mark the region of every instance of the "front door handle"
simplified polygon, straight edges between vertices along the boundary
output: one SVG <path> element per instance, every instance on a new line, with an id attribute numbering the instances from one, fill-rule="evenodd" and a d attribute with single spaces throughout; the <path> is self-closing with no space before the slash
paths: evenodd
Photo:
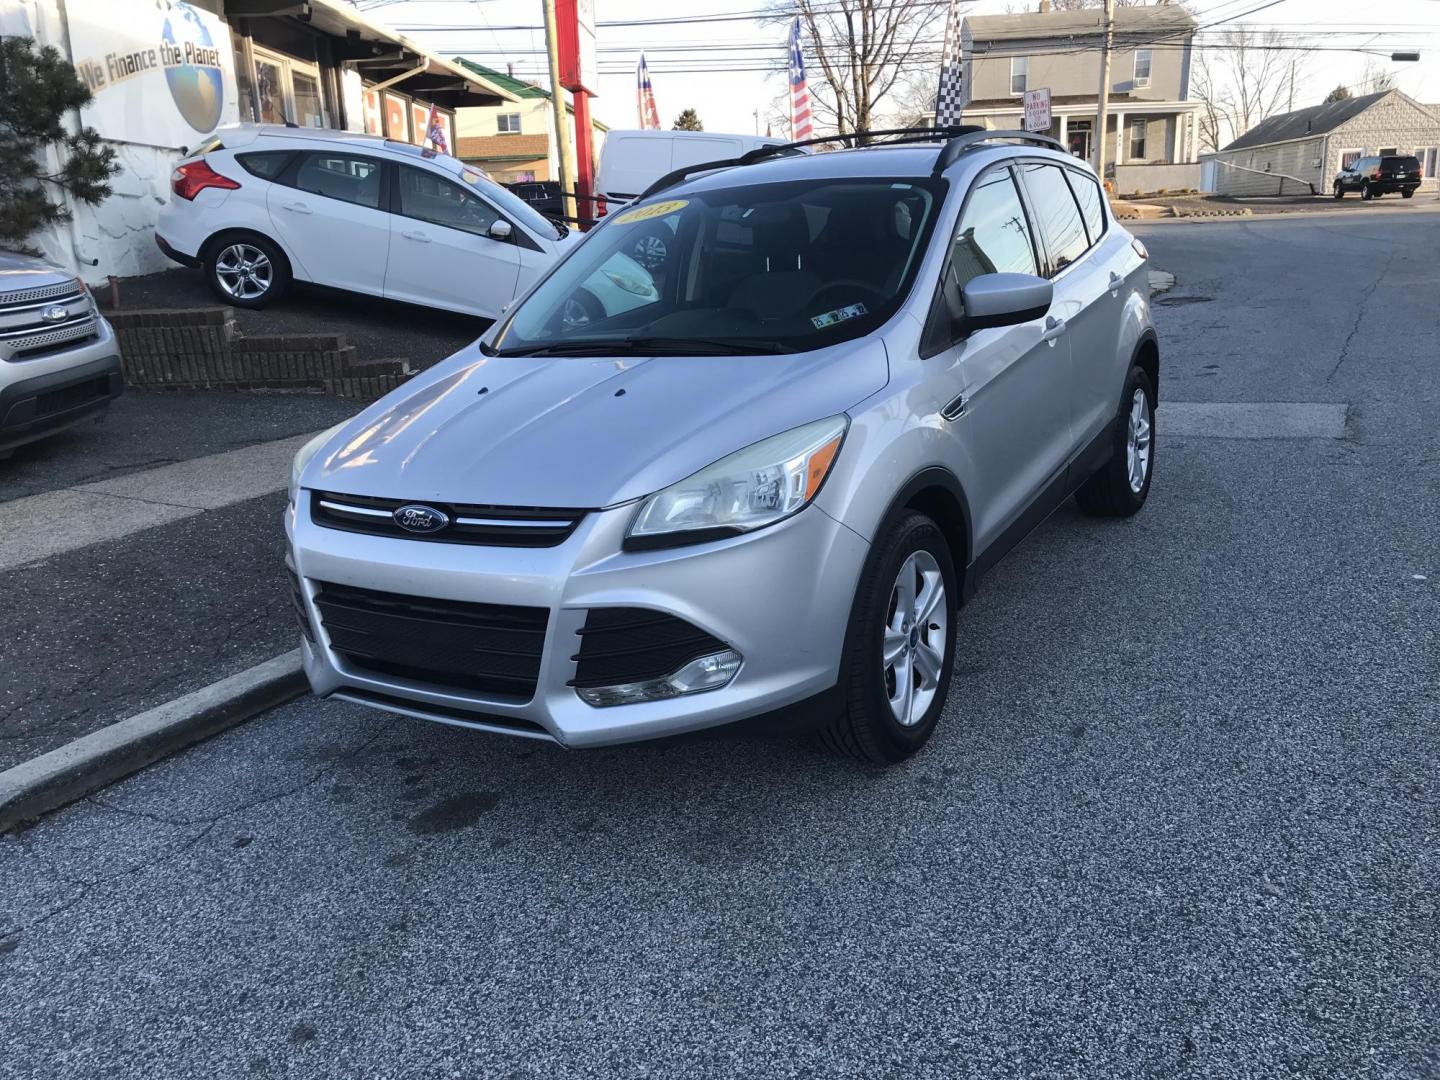
<path id="1" fill-rule="evenodd" d="M 1124 282 L 1120 275 L 1112 270 L 1109 275 L 1109 289 L 1113 295 L 1118 293 Z"/>
<path id="2" fill-rule="evenodd" d="M 418 231 L 404 231 L 401 235 L 407 239 L 423 243 L 430 243 L 430 238 L 424 232 Z"/>
<path id="3" fill-rule="evenodd" d="M 283 203 L 282 208 L 296 213 L 305 214 L 310 214 L 314 212 L 303 202 Z"/>
<path id="4" fill-rule="evenodd" d="M 1051 316 L 1047 316 L 1044 329 L 1042 333 L 1042 340 L 1047 342 L 1052 348 L 1056 341 L 1065 331 L 1065 321 Z"/>

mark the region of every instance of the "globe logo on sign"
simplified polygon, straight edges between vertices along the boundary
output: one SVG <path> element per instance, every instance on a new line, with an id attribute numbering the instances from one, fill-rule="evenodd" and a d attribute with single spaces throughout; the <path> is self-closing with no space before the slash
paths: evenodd
<path id="1" fill-rule="evenodd" d="M 175 3 L 165 22 L 162 34 L 165 78 L 178 109 L 186 122 L 197 131 L 208 134 L 220 121 L 224 94 L 222 69 L 219 60 L 219 51 L 199 13 L 186 2 Z"/>

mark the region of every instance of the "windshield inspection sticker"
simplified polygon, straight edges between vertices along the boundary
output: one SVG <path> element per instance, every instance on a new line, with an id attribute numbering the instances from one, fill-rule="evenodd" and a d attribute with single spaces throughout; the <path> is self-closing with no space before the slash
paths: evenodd
<path id="1" fill-rule="evenodd" d="M 614 224 L 619 225 L 656 219 L 676 212 L 688 205 L 689 200 L 670 200 L 639 207 L 622 213 L 614 219 Z"/>
<path id="2" fill-rule="evenodd" d="M 823 329 L 849 319 L 865 315 L 868 311 L 863 304 L 857 303 L 812 317 L 811 321 L 816 329 Z"/>

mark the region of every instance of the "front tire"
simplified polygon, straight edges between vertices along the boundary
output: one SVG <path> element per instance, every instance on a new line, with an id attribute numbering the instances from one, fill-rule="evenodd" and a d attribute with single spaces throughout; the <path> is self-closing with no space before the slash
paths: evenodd
<path id="1" fill-rule="evenodd" d="M 830 747 L 870 764 L 897 764 L 919 751 L 932 736 L 945 702 L 953 668 L 958 587 L 949 545 L 939 527 L 929 517 L 907 510 L 881 530 L 863 570 L 847 631 L 841 681 L 846 695 L 844 711 L 821 735 Z"/>
<path id="2" fill-rule="evenodd" d="M 1345 192 L 1341 184 L 1338 181 L 1333 184 L 1333 198 L 1338 200 L 1343 198 Z"/>
<path id="3" fill-rule="evenodd" d="M 224 236 L 208 245 L 204 258 L 204 271 L 212 289 L 223 302 L 242 308 L 254 309 L 263 307 L 284 294 L 291 283 L 290 268 L 284 254 L 272 241 L 254 234 Z"/>
<path id="4" fill-rule="evenodd" d="M 1155 392 L 1148 375 L 1138 366 L 1132 366 L 1126 381 L 1121 407 L 1115 419 L 1111 458 L 1084 483 L 1075 494 L 1082 511 L 1095 516 L 1120 518 L 1132 516 L 1144 506 L 1152 482 L 1155 455 L 1154 436 Z"/>

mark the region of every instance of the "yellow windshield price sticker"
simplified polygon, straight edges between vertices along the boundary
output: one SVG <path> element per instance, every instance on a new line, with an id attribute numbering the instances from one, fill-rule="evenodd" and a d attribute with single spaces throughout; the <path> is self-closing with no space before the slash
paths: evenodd
<path id="1" fill-rule="evenodd" d="M 618 225 L 650 220 L 670 215 L 682 209 L 688 205 L 688 200 L 670 200 L 639 207 L 622 213 L 614 219 L 614 223 Z"/>

